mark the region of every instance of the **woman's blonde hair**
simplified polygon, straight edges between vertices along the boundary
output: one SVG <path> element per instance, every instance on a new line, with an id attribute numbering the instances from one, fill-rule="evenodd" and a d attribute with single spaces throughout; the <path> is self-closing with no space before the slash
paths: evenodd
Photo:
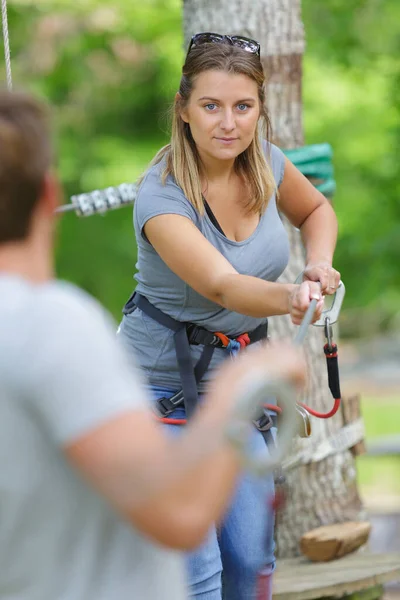
<path id="1" fill-rule="evenodd" d="M 179 91 L 172 109 L 172 127 L 170 143 L 161 149 L 153 159 L 151 166 L 160 163 L 165 157 L 165 165 L 161 177 L 164 185 L 169 174 L 173 177 L 188 199 L 200 214 L 205 213 L 201 185 L 201 161 L 189 125 L 181 117 L 182 110 L 186 107 L 190 99 L 196 77 L 206 71 L 221 71 L 226 73 L 245 75 L 257 83 L 260 106 L 260 114 L 257 132 L 248 148 L 236 158 L 235 169 L 243 178 L 249 189 L 250 199 L 247 205 L 249 212 L 261 214 L 265 211 L 269 200 L 276 186 L 271 169 L 266 159 L 260 138 L 270 139 L 270 123 L 265 106 L 264 82 L 265 77 L 259 56 L 225 43 L 212 43 L 194 47 L 189 53 L 183 66 Z"/>

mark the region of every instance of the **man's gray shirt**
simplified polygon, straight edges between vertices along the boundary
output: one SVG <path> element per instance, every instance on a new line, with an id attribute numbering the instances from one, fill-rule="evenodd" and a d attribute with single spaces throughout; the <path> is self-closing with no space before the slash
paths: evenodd
<path id="1" fill-rule="evenodd" d="M 140 409 L 148 403 L 137 376 L 116 342 L 113 325 L 95 301 L 72 286 L 54 282 L 33 286 L 20 278 L 1 275 L 0 283 L 0 600 L 182 600 L 186 597 L 183 570 L 179 553 L 159 547 L 124 522 L 69 464 L 62 451 L 63 447 L 126 411 Z"/>

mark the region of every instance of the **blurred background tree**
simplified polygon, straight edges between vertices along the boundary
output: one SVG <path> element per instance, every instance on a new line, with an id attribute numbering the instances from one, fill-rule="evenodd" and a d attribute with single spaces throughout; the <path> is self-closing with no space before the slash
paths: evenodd
<path id="1" fill-rule="evenodd" d="M 67 200 L 71 194 L 135 180 L 156 151 L 168 139 L 168 107 L 177 88 L 183 56 L 182 9 L 181 0 L 143 0 L 139 2 L 87 0 L 75 4 L 62 0 L 9 0 L 9 14 L 14 86 L 28 88 L 49 100 L 55 109 L 60 170 Z M 398 321 L 400 294 L 400 167 L 397 158 L 400 147 L 400 41 L 397 25 L 400 21 L 400 5 L 397 0 L 302 0 L 307 43 L 304 65 L 304 99 L 306 144 L 328 142 L 333 146 L 337 186 L 335 205 L 341 225 L 335 266 L 341 271 L 348 290 L 342 333 L 358 333 L 355 317 L 362 311 L 364 326 L 372 330 L 386 330 Z M 131 209 L 80 220 L 67 214 L 61 220 L 57 259 L 58 275 L 77 283 L 95 295 L 119 318 L 121 307 L 134 284 L 135 248 Z M 4 64 L 0 65 L 0 76 L 5 81 Z"/>

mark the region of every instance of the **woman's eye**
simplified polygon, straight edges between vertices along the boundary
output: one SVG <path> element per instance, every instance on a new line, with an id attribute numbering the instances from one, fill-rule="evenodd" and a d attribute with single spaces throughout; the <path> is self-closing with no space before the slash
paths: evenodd
<path id="1" fill-rule="evenodd" d="M 210 111 L 214 110 L 216 108 L 216 104 L 214 103 L 210 103 L 206 105 L 205 104 L 205 108 Z"/>
<path id="2" fill-rule="evenodd" d="M 240 104 L 236 107 L 240 110 L 239 111 L 243 112 L 248 108 L 250 107 L 246 104 Z"/>

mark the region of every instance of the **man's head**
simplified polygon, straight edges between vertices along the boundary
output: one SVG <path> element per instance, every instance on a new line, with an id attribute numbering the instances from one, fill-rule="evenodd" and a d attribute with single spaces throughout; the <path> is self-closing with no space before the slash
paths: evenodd
<path id="1" fill-rule="evenodd" d="M 48 114 L 45 106 L 26 94 L 14 92 L 0 91 L 0 245 L 11 242 L 21 242 L 27 239 L 31 233 L 33 220 L 38 211 L 48 219 L 52 219 L 57 197 L 54 182 L 50 174 L 53 157 Z"/>

